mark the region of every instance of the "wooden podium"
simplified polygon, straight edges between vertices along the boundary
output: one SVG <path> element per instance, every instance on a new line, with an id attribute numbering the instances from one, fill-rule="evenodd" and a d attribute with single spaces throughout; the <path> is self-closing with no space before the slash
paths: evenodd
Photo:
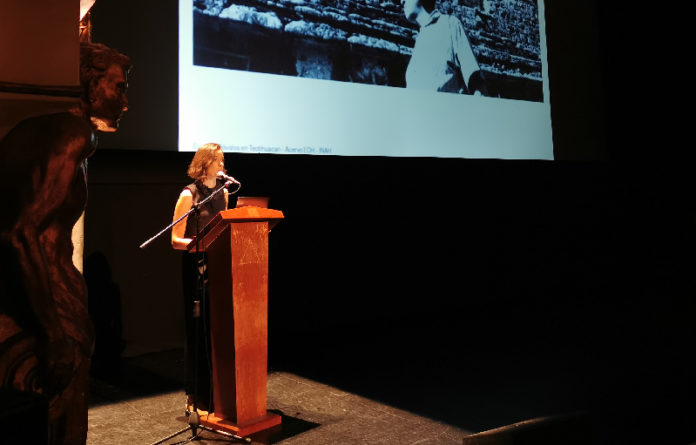
<path id="1" fill-rule="evenodd" d="M 268 234 L 271 228 L 284 217 L 281 211 L 252 206 L 247 206 L 223 211 L 217 214 L 205 228 L 198 242 L 198 251 L 207 252 L 210 326 L 212 359 L 213 413 L 200 412 L 200 424 L 204 427 L 244 436 L 281 424 L 281 416 L 267 411 L 267 357 L 268 273 Z M 195 241 L 188 246 L 190 251 L 195 251 Z"/>

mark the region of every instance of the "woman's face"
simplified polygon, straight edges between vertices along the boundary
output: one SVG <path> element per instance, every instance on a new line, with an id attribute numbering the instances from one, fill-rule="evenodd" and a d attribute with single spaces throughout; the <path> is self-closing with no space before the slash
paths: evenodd
<path id="1" fill-rule="evenodd" d="M 216 177 L 219 171 L 224 171 L 224 155 L 221 149 L 216 152 L 214 161 L 209 164 L 206 170 L 206 176 L 209 178 Z"/>

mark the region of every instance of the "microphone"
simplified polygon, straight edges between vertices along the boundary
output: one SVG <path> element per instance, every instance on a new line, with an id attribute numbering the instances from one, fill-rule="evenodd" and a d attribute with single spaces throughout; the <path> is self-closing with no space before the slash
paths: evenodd
<path id="1" fill-rule="evenodd" d="M 222 171 L 219 171 L 216 176 L 226 181 L 234 183 L 238 185 L 241 185 L 241 183 L 231 176 L 230 176 L 226 174 Z"/>

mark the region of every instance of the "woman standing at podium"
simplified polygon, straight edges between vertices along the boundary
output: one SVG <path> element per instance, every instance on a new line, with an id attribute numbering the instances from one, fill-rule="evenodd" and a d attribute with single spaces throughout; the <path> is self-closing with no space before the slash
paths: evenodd
<path id="1" fill-rule="evenodd" d="M 188 253 L 188 246 L 194 239 L 198 231 L 203 229 L 217 213 L 228 208 L 229 200 L 227 189 L 217 194 L 197 211 L 192 212 L 172 228 L 171 243 L 173 248 L 184 251 L 182 265 L 182 277 L 185 313 L 186 336 L 185 341 L 185 390 L 188 397 L 187 403 L 207 411 L 212 411 L 210 396 L 211 392 L 210 371 L 210 335 L 208 327 L 208 302 L 206 260 L 205 253 Z M 197 204 L 225 185 L 224 180 L 218 178 L 218 172 L 225 172 L 223 150 L 218 143 L 208 143 L 199 148 L 188 168 L 187 174 L 194 181 L 181 191 L 175 207 L 173 221 L 177 220 Z M 201 315 L 196 319 L 194 312 Z"/>

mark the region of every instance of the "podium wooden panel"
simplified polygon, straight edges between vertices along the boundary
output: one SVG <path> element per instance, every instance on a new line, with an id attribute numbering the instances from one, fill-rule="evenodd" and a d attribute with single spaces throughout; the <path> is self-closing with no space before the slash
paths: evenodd
<path id="1" fill-rule="evenodd" d="M 198 250 L 207 252 L 210 325 L 211 336 L 213 397 L 214 413 L 200 415 L 200 425 L 244 436 L 281 424 L 281 416 L 267 411 L 267 343 L 268 293 L 268 235 L 270 228 L 284 217 L 281 211 L 250 206 L 219 212 L 206 227 L 198 243 Z M 189 245 L 189 251 L 195 250 L 195 242 Z"/>

